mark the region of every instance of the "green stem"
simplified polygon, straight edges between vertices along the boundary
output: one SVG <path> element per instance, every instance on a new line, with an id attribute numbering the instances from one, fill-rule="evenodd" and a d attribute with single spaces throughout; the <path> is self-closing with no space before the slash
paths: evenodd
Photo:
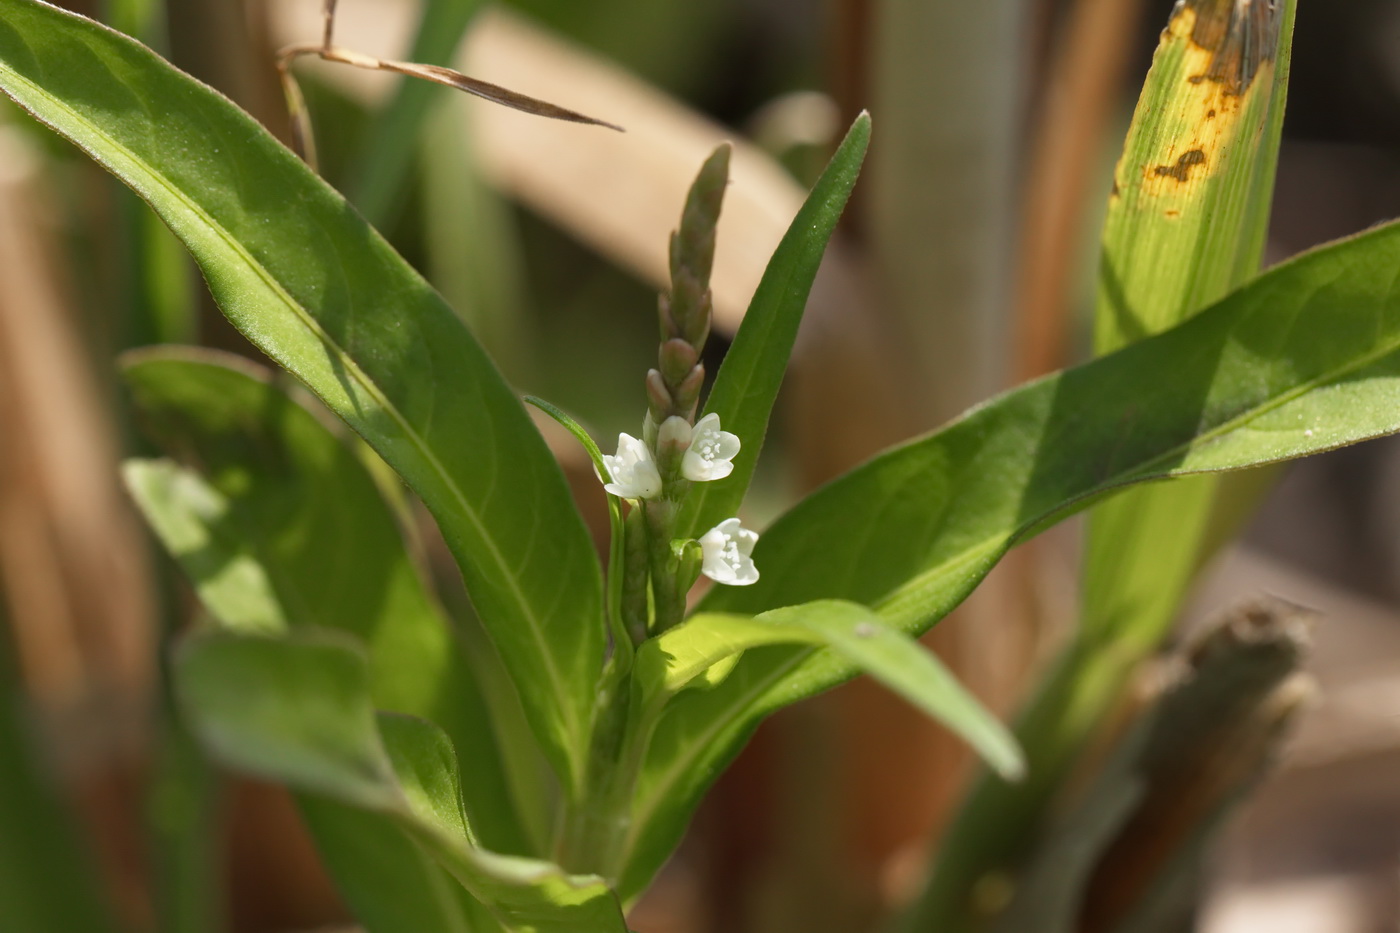
<path id="1" fill-rule="evenodd" d="M 659 499 L 644 502 L 654 614 L 652 634 L 659 634 L 681 623 L 685 613 L 685 594 L 679 586 L 677 577 L 678 563 L 671 547 L 677 509 L 675 503 L 669 499 Z"/>

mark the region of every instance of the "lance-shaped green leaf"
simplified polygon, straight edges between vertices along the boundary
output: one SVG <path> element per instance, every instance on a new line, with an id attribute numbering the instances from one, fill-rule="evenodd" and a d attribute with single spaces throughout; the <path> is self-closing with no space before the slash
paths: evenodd
<path id="1" fill-rule="evenodd" d="M 818 599 L 845 599 L 870 605 L 882 618 L 908 633 L 922 632 L 958 604 L 1016 540 L 1124 485 L 1157 478 L 1241 468 L 1298 457 L 1400 430 L 1400 288 L 1392 271 L 1400 253 L 1400 226 L 1388 226 L 1318 250 L 1279 267 L 1179 327 L 1067 372 L 1047 377 L 988 402 L 940 431 L 892 449 L 806 498 L 764 533 L 752 555 L 763 577 L 751 587 L 718 587 L 701 603 L 701 610 L 747 614 Z M 628 897 L 668 853 L 705 785 L 766 714 L 851 676 L 854 667 L 831 654 L 795 648 L 772 648 L 746 654 L 723 684 L 678 697 L 662 722 L 636 804 L 643 835 L 622 889 Z"/>
<path id="2" fill-rule="evenodd" d="M 466 803 L 486 847 L 525 855 L 533 850 L 521 827 L 490 714 L 473 667 L 410 558 L 395 519 L 359 456 L 275 382 L 272 372 L 238 357 L 207 351 L 165 348 L 126 355 L 123 373 L 145 430 L 167 452 L 197 467 L 202 475 L 167 462 L 128 464 L 128 484 L 153 527 L 194 584 L 207 609 L 230 628 L 276 632 L 289 627 L 313 626 L 346 630 L 368 646 L 375 706 L 431 719 L 444 729 L 475 775 Z"/>
<path id="3" fill-rule="evenodd" d="M 425 850 L 512 933 L 627 933 L 615 895 L 598 877 L 571 876 L 549 863 L 488 852 L 473 845 L 464 833 L 455 756 L 446 737 L 427 721 L 378 720 L 370 700 L 369 670 L 364 656 L 345 635 L 300 631 L 280 640 L 214 631 L 187 638 L 177 650 L 175 665 L 176 694 L 194 731 L 209 750 L 227 765 L 372 814 L 384 816 Z"/>
<path id="4" fill-rule="evenodd" d="M 344 200 L 241 110 L 125 36 L 36 0 L 0 0 L 0 89 L 35 116 L 72 140 L 146 199 L 193 252 L 222 311 L 261 349 L 300 379 L 395 467 L 433 512 L 469 586 L 473 602 L 518 687 L 530 721 L 567 785 L 579 774 L 605 641 L 600 568 L 559 468 L 530 420 L 480 347 L 438 296 Z"/>
<path id="5" fill-rule="evenodd" d="M 705 413 L 717 413 L 724 429 L 740 437 L 743 447 L 734 460 L 734 472 L 723 481 L 695 484 L 688 495 L 678 519 L 677 535 L 694 537 L 736 513 L 751 480 L 764 441 L 769 419 L 813 283 L 827 246 L 858 177 L 870 137 L 871 123 L 868 113 L 858 117 L 785 234 L 768 265 L 706 401 Z"/>
<path id="6" fill-rule="evenodd" d="M 1022 768 L 1020 751 L 1006 728 L 960 685 L 938 658 L 908 635 L 890 627 L 866 608 L 850 602 L 823 601 L 771 611 L 752 618 L 736 615 L 701 613 L 643 645 L 637 652 L 633 681 L 640 693 L 643 716 L 731 657 L 754 648 L 786 644 L 803 644 L 831 650 L 967 740 L 999 773 L 1014 779 Z"/>

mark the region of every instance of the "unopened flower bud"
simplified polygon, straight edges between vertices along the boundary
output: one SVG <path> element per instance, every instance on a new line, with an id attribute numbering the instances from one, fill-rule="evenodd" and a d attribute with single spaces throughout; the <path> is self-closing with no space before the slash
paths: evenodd
<path id="1" fill-rule="evenodd" d="M 674 412 L 676 407 L 675 402 L 660 371 L 651 368 L 648 372 L 645 382 L 649 406 L 649 412 L 656 421 L 660 422 Z"/>
<path id="2" fill-rule="evenodd" d="M 660 369 L 667 384 L 672 386 L 679 385 L 689 374 L 699 360 L 698 351 L 684 339 L 674 338 L 661 343 L 659 354 Z"/>
<path id="3" fill-rule="evenodd" d="M 673 395 L 677 411 L 687 415 L 692 415 L 698 403 L 699 395 L 704 383 L 705 373 L 703 364 L 697 364 L 676 389 Z"/>

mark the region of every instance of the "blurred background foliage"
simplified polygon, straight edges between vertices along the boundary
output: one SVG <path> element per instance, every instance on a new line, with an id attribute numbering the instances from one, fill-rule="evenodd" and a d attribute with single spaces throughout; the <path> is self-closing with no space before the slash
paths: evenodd
<path id="1" fill-rule="evenodd" d="M 1088 356 L 1097 238 L 1112 169 L 1158 33 L 1172 10 L 1167 0 L 590 0 L 342 0 L 339 42 L 370 54 L 463 64 L 468 73 L 627 125 L 627 135 L 551 125 L 382 75 L 298 65 L 317 131 L 322 169 L 458 307 L 519 389 L 559 402 L 604 437 L 639 424 L 666 241 L 691 173 L 720 137 L 740 140 L 716 273 L 718 357 L 779 234 L 851 117 L 870 108 L 876 131 L 865 175 L 820 276 L 749 513 L 759 525 L 814 484 L 1012 384 Z M 0 625 L 0 889 L 4 930 L 282 931 L 331 927 L 347 918 L 281 790 L 211 773 L 168 714 L 161 640 L 199 610 L 135 521 L 116 480 L 119 455 L 142 451 L 113 378 L 112 357 L 127 347 L 181 341 L 252 352 L 213 307 L 182 250 L 136 199 L 86 160 L 9 109 L 0 109 Z M 1400 921 L 1400 443 L 1391 438 L 1293 466 L 1238 545 L 1211 565 L 1182 624 L 1263 590 L 1323 611 L 1309 668 L 1322 698 L 1303 718 L 1277 772 L 1228 831 L 1191 898 L 1204 931 L 1381 931 Z M 632 920 L 643 933 L 867 930 L 911 892 L 973 769 L 968 752 L 895 699 L 858 682 L 774 718 L 709 797 L 686 844 Z M 1400 1 L 1302 2 L 1267 262 L 1400 213 Z M 1075 619 L 1079 528 L 1073 522 L 1017 551 L 929 641 L 994 708 L 1010 716 Z M 76 0 L 65 5 L 136 35 L 288 137 L 289 125 L 272 61 L 276 48 L 318 35 L 319 0 Z M 602 497 L 578 452 L 562 441 L 556 448 L 598 533 L 606 534 Z M 422 522 L 425 551 L 447 568 L 428 522 Z"/>

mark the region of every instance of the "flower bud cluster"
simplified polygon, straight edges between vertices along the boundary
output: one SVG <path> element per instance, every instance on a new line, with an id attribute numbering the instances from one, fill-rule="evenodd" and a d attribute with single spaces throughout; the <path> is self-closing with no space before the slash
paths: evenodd
<path id="1" fill-rule="evenodd" d="M 622 533 L 628 569 L 622 580 L 622 623 L 635 643 L 683 621 L 687 593 L 700 574 L 727 585 L 747 585 L 758 581 L 758 572 L 750 555 L 758 536 L 730 517 L 695 540 L 677 529 L 680 507 L 692 483 L 719 481 L 731 475 L 742 444 L 736 435 L 723 430 L 717 412 L 695 419 L 706 374 L 701 354 L 710 331 L 713 306 L 710 279 L 714 259 L 717 224 L 728 179 L 730 146 L 721 146 L 706 160 L 689 192 L 679 225 L 669 242 L 671 289 L 659 301 L 660 341 L 656 366 L 648 371 L 645 381 L 647 408 L 641 439 L 620 433 L 616 454 L 603 457 L 606 492 L 633 503 Z"/>
<path id="2" fill-rule="evenodd" d="M 717 148 L 702 167 L 688 195 L 679 228 L 671 236 L 669 254 L 672 288 L 659 302 L 660 344 L 657 366 L 647 376 L 648 413 L 652 425 L 659 425 L 671 417 L 679 417 L 692 422 L 706 374 L 700 356 L 709 334 L 713 305 L 709 281 L 713 265 L 717 222 L 728 177 L 730 148 L 727 144 Z"/>

